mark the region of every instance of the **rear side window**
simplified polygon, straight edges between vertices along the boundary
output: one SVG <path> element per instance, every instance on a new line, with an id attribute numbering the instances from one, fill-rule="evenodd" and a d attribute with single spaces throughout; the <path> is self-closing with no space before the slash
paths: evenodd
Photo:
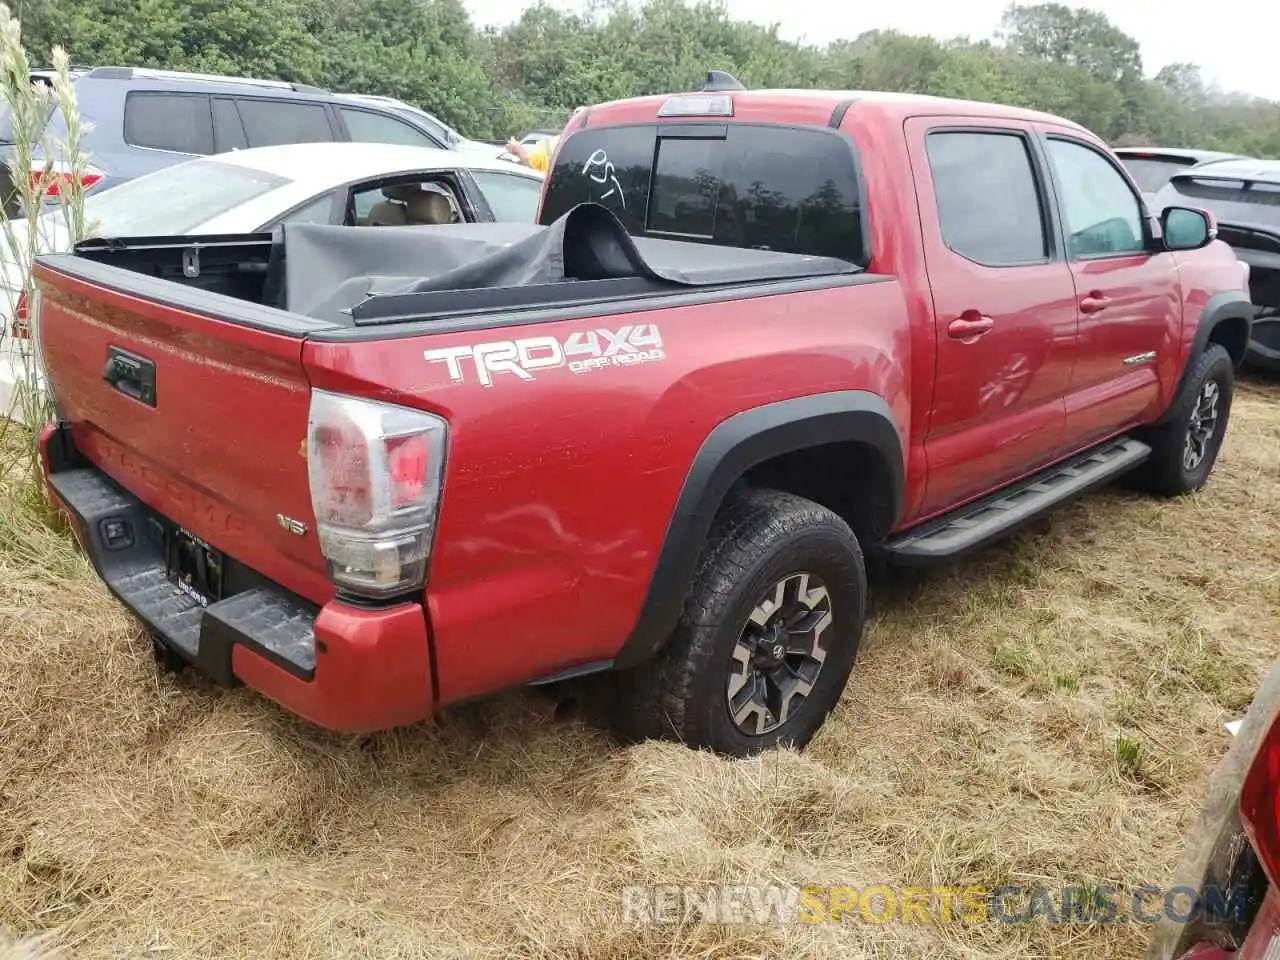
<path id="1" fill-rule="evenodd" d="M 1040 197 L 1026 141 L 1021 135 L 991 132 L 935 132 L 926 137 L 926 147 L 943 239 L 951 250 L 969 260 L 991 267 L 1041 262 L 1047 258 L 1047 244 Z"/>
<path id="2" fill-rule="evenodd" d="M 212 115 L 209 96 L 140 92 L 131 92 L 126 97 L 124 124 L 124 137 L 126 142 L 134 146 L 190 154 L 207 155 L 215 152 Z"/>
<path id="3" fill-rule="evenodd" d="M 383 115 L 363 110 L 341 108 L 341 113 L 349 134 L 351 141 L 406 145 L 437 148 L 439 144 L 420 131 L 402 121 Z"/>
<path id="4" fill-rule="evenodd" d="M 590 129 L 575 133 L 561 144 L 540 219 L 548 224 L 580 202 L 598 202 L 611 208 L 633 234 L 835 257 L 866 265 L 858 175 L 850 143 L 840 135 L 819 130 L 746 124 L 674 124 Z"/>
<path id="5" fill-rule="evenodd" d="M 234 100 L 222 98 L 213 98 L 213 112 L 218 153 L 237 149 L 245 149 L 248 144 Z"/>
<path id="6" fill-rule="evenodd" d="M 325 107 L 319 104 L 242 98 L 236 101 L 249 147 L 256 147 L 313 142 L 325 142 L 335 140 Z"/>

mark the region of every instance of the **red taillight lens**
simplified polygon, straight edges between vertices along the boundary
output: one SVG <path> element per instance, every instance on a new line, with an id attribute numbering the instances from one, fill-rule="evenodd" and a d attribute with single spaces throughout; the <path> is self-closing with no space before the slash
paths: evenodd
<path id="1" fill-rule="evenodd" d="M 321 547 L 333 583 L 356 594 L 373 598 L 394 596 L 423 587 L 439 501 L 447 426 L 445 421 L 434 415 L 400 406 L 317 390 L 312 392 L 309 420 L 308 461 L 311 497 Z"/>
<path id="2" fill-rule="evenodd" d="M 426 438 L 421 435 L 391 438 L 385 441 L 385 446 L 391 489 L 391 507 L 396 510 L 420 501 L 428 482 L 428 471 L 430 447 Z"/>
<path id="3" fill-rule="evenodd" d="M 42 182 L 44 183 L 45 197 L 61 197 L 61 184 L 70 182 L 71 174 L 55 170 L 46 174 L 43 169 L 33 169 L 30 174 L 31 185 L 32 191 L 39 190 Z M 82 189 L 86 191 L 98 183 L 102 178 L 101 173 L 85 173 L 79 178 Z"/>
<path id="4" fill-rule="evenodd" d="M 325 516 L 317 515 L 317 519 L 347 525 L 359 525 L 368 522 L 374 512 L 371 497 L 368 457 L 359 431 L 352 426 L 338 422 L 315 425 L 312 435 L 313 449 L 325 478 L 324 496 Z"/>
<path id="5" fill-rule="evenodd" d="M 28 319 L 28 300 L 27 295 L 24 290 L 20 295 L 16 307 L 13 321 L 11 323 L 11 335 L 18 339 L 30 339 L 30 329 Z"/>
<path id="6" fill-rule="evenodd" d="M 1247 834 L 1272 886 L 1280 886 L 1280 714 L 1277 714 L 1254 755 L 1240 792 L 1240 816 Z"/>

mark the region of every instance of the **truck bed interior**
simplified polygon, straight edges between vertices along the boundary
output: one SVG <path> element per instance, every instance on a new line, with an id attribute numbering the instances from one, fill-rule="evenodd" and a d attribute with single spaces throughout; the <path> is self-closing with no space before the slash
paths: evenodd
<path id="1" fill-rule="evenodd" d="M 73 254 L 40 258 L 49 268 L 76 273 L 72 260 L 96 262 L 340 326 L 365 326 L 499 311 L 668 295 L 693 289 L 706 290 L 821 278 L 854 282 L 870 278 L 858 265 L 839 259 L 713 245 L 692 241 L 633 238 L 607 207 L 584 203 L 551 224 L 493 223 L 353 230 L 345 226 L 287 224 L 273 234 L 93 239 L 78 244 Z"/>

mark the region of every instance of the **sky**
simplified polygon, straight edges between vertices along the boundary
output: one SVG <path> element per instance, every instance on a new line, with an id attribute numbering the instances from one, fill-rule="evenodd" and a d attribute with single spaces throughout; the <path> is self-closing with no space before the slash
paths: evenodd
<path id="1" fill-rule="evenodd" d="M 1184 61 L 1200 65 L 1204 79 L 1223 88 L 1280 101 L 1280 71 L 1273 65 L 1280 42 L 1272 30 L 1263 29 L 1265 0 L 1093 0 L 1085 2 L 1066 1 L 1069 6 L 1091 8 L 1106 15 L 1113 24 L 1140 42 L 1147 76 L 1153 76 L 1165 64 Z M 788 0 L 784 5 L 772 0 L 725 0 L 730 16 L 768 25 L 777 22 L 784 38 L 821 44 L 838 39 L 851 39 L 870 29 L 892 29 L 911 34 L 927 34 L 943 39 L 966 35 L 975 40 L 992 36 L 1009 0 L 894 0 L 888 3 L 841 3 L 837 0 Z M 503 25 L 517 19 L 526 3 L 521 0 L 464 0 L 477 26 Z M 580 9 L 575 0 L 554 0 L 554 5 L 567 9 Z"/>

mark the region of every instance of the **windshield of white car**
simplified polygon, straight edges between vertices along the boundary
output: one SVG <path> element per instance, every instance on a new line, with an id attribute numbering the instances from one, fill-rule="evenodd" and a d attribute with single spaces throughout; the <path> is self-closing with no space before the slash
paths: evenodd
<path id="1" fill-rule="evenodd" d="M 175 165 L 130 181 L 84 200 L 85 223 L 91 227 L 93 235 L 103 237 L 156 236 L 181 234 L 292 181 L 276 174 L 210 159 L 201 159 Z"/>

